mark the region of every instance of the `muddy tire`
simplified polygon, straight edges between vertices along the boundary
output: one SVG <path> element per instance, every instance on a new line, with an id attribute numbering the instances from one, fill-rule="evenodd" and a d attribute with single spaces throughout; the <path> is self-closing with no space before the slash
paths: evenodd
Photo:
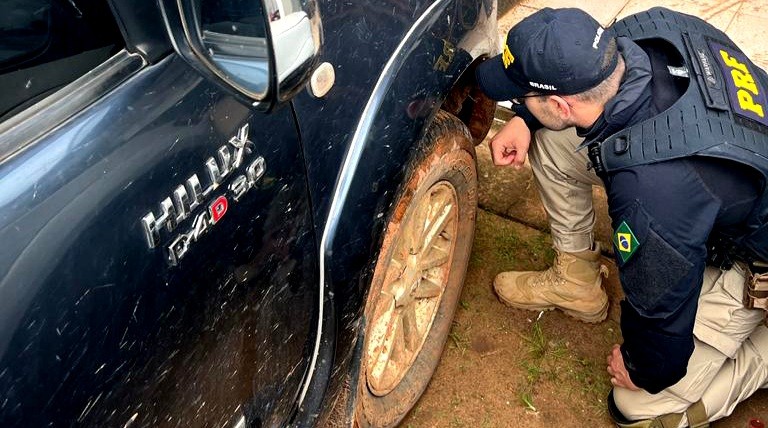
<path id="1" fill-rule="evenodd" d="M 366 306 L 366 339 L 363 350 L 355 418 L 359 427 L 390 427 L 398 424 L 421 396 L 437 366 L 450 330 L 454 313 L 462 288 L 473 240 L 477 201 L 477 179 L 473 140 L 464 124 L 451 114 L 440 110 L 424 138 L 421 155 L 410 169 L 408 181 L 397 202 L 386 231 Z"/>

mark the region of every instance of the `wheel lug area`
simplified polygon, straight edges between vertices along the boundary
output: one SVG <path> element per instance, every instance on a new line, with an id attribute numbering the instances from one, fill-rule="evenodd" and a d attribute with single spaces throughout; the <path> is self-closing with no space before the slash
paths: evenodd
<path id="1" fill-rule="evenodd" d="M 421 279 L 421 272 L 410 269 L 406 269 L 406 270 L 401 277 L 397 288 L 393 289 L 393 294 L 397 307 L 405 306 L 411 303 L 415 300 L 414 296 L 415 292 Z"/>

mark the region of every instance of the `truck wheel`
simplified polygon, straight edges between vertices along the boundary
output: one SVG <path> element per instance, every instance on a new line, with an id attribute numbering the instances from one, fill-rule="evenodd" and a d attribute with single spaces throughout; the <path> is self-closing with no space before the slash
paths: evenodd
<path id="1" fill-rule="evenodd" d="M 366 308 L 366 340 L 362 357 L 355 419 L 360 427 L 391 427 L 400 422 L 422 394 L 437 366 L 452 324 L 452 320 L 464 280 L 473 240 L 477 201 L 476 191 L 477 181 L 473 141 L 465 125 L 451 114 L 440 110 L 424 138 L 422 155 L 410 170 L 408 181 L 398 200 L 387 228 L 374 273 Z"/>

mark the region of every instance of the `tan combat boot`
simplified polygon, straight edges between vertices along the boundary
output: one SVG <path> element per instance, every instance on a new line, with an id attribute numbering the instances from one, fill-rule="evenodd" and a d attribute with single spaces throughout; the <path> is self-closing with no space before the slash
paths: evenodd
<path id="1" fill-rule="evenodd" d="M 596 243 L 593 250 L 587 250 L 575 253 L 569 253 L 557 251 L 553 266 L 546 271 L 505 272 L 498 274 L 494 281 L 494 288 L 501 301 L 507 305 L 516 308 L 539 311 L 560 308 L 568 315 L 585 322 L 596 323 L 605 319 L 607 315 L 608 303 L 607 295 L 601 285 L 602 277 L 607 275 L 608 269 L 600 263 L 600 246 Z"/>

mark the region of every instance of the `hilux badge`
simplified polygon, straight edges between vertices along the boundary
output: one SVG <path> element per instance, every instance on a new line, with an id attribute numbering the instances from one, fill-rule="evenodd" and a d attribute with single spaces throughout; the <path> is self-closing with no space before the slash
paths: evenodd
<path id="1" fill-rule="evenodd" d="M 234 177 L 223 193 L 213 197 L 213 193 L 224 183 L 225 179 L 239 169 L 245 158 L 251 151 L 253 144 L 248 138 L 249 124 L 238 129 L 238 134 L 217 150 L 216 158 L 210 157 L 203 163 L 208 177 L 208 185 L 204 190 L 197 174 L 190 176 L 185 183 L 178 185 L 171 194 L 159 203 L 160 213 L 157 217 L 152 210 L 141 218 L 141 222 L 149 248 L 156 248 L 160 240 L 160 233 L 164 229 L 171 233 L 200 206 L 206 204 L 206 209 L 195 216 L 189 229 L 175 237 L 167 247 L 167 259 L 170 265 L 177 265 L 180 259 L 184 257 L 193 243 L 220 221 L 225 216 L 231 202 L 239 202 L 244 195 L 253 188 L 265 172 L 266 167 L 264 158 L 259 156 L 246 167 L 244 173 Z"/>

